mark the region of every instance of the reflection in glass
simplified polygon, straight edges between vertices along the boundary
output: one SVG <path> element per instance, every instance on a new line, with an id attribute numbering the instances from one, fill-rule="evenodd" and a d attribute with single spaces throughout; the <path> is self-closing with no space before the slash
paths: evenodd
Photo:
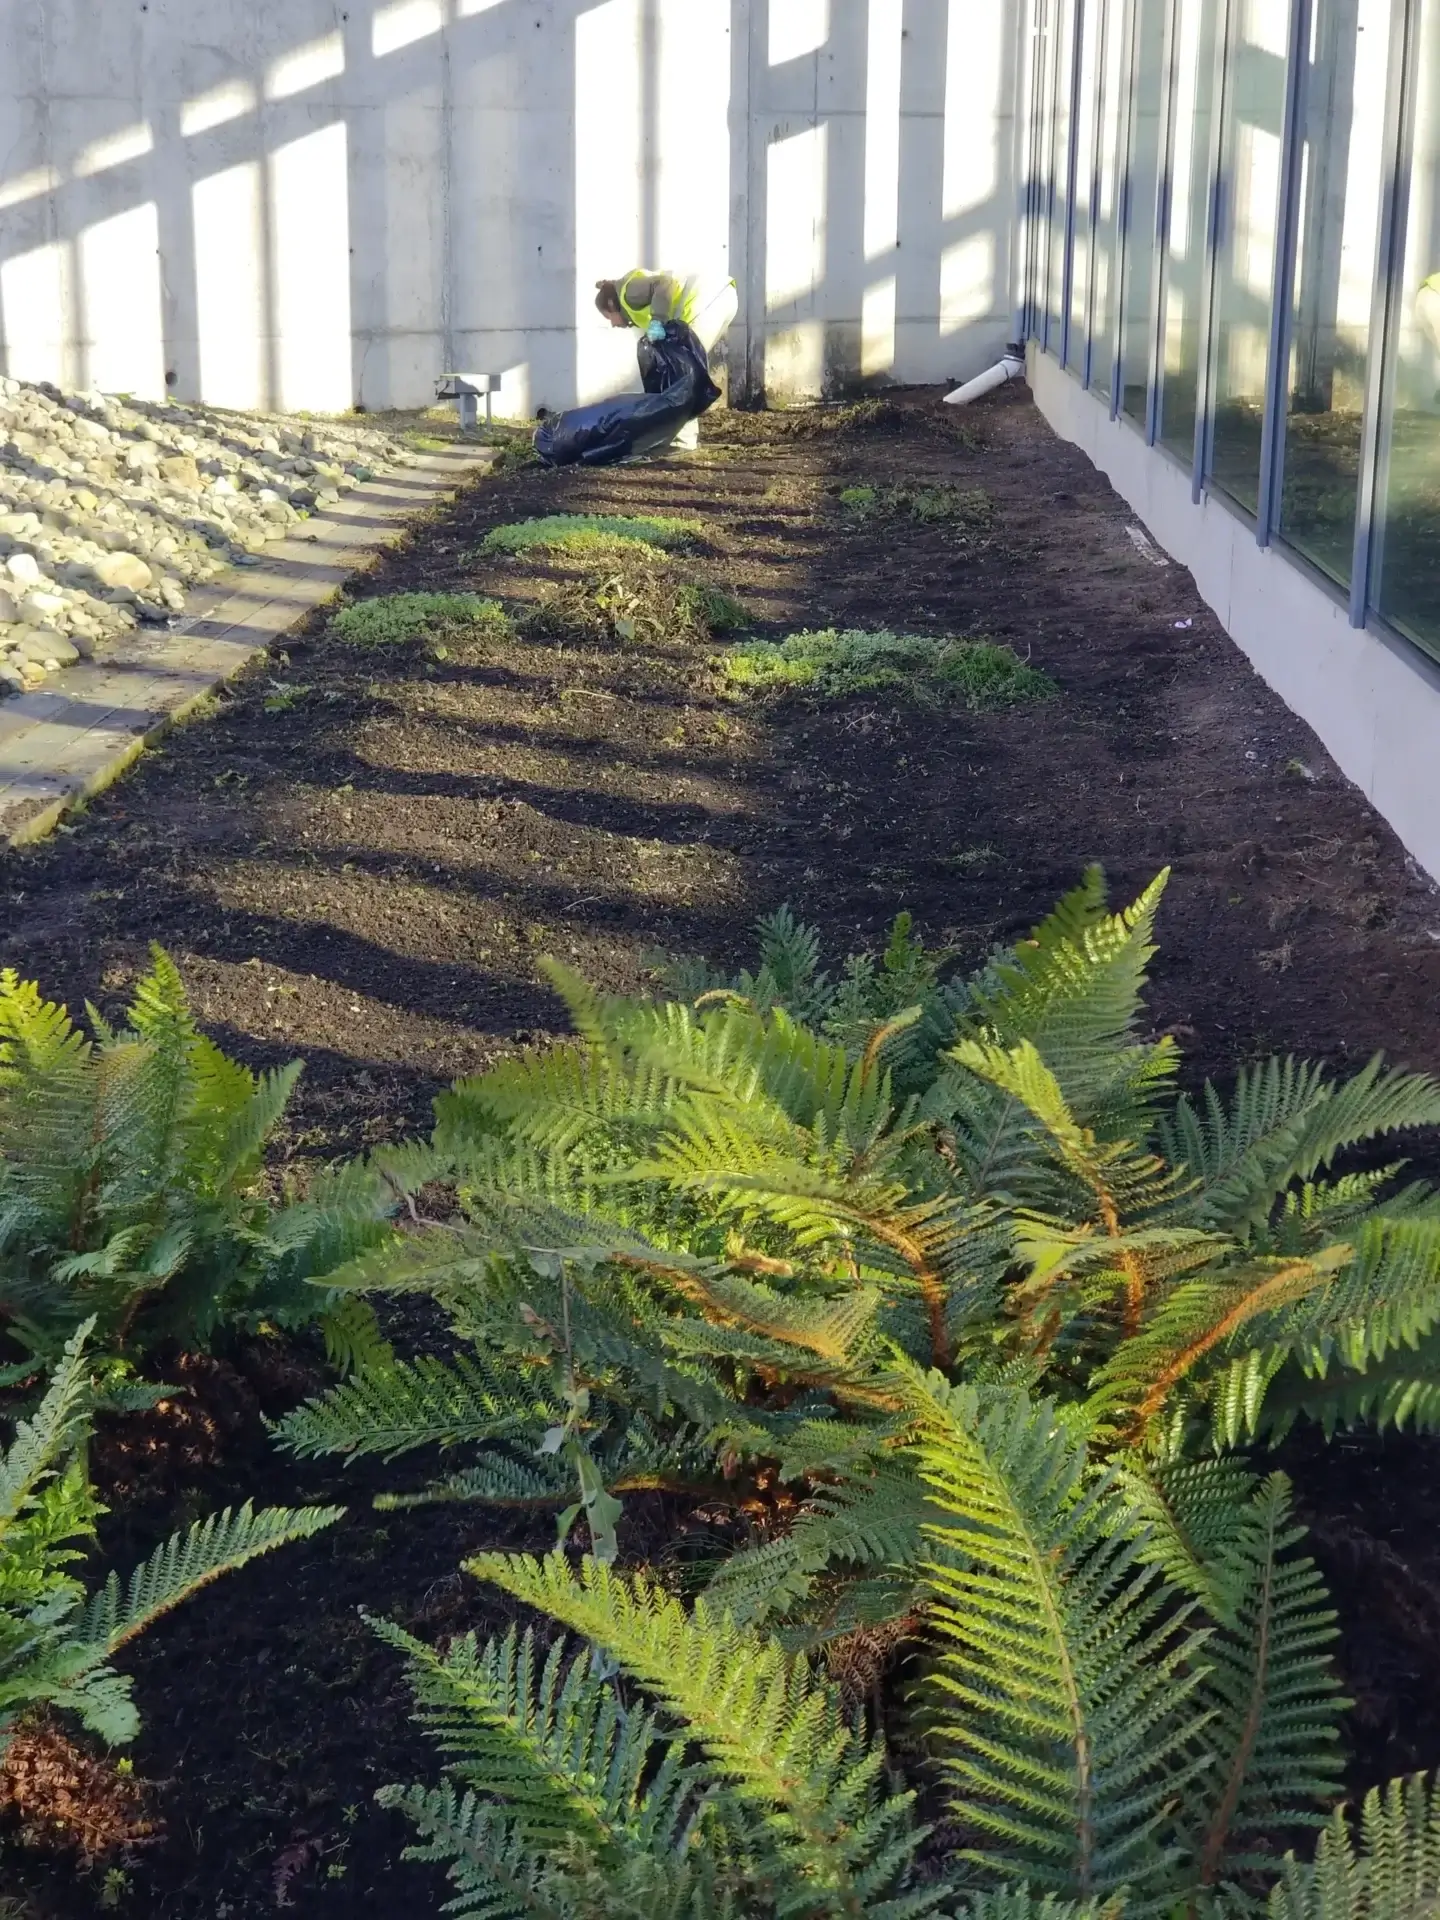
<path id="1" fill-rule="evenodd" d="M 1290 0 L 1240 0 L 1229 60 L 1222 166 L 1225 187 L 1215 278 L 1215 415 L 1210 479 L 1253 513 L 1257 509 L 1262 430 L 1274 289 L 1290 11 Z M 1316 21 L 1330 6 L 1330 0 L 1317 0 Z"/>
<path id="2" fill-rule="evenodd" d="M 1087 314 L 1090 262 L 1090 229 L 1093 183 L 1096 99 L 1098 76 L 1098 43 L 1104 0 L 1075 0 L 1082 10 L 1082 40 L 1078 97 L 1074 224 L 1070 316 L 1066 363 L 1083 381 L 1086 357 Z"/>
<path id="3" fill-rule="evenodd" d="M 1128 162 L 1128 206 L 1125 237 L 1122 354 L 1122 404 L 1124 413 L 1141 422 L 1145 421 L 1152 333 L 1152 292 L 1165 80 L 1165 16 L 1168 0 L 1137 0 L 1135 65 L 1131 86 L 1131 129 Z"/>
<path id="4" fill-rule="evenodd" d="M 1198 391 L 1205 250 L 1211 185 L 1211 151 L 1217 20 L 1221 10 L 1210 0 L 1179 0 L 1177 11 L 1176 95 L 1171 168 L 1171 198 L 1166 247 L 1163 313 L 1160 441 L 1188 464 L 1193 458 Z"/>
<path id="5" fill-rule="evenodd" d="M 1416 52 L 1415 142 L 1398 302 L 1394 366 L 1389 370 L 1385 428 L 1386 472 L 1378 506 L 1383 514 L 1378 599 L 1381 613 L 1434 654 L 1440 655 L 1440 0 L 1420 0 Z"/>
<path id="6" fill-rule="evenodd" d="M 1100 72 L 1101 96 L 1099 101 L 1095 245 L 1092 263 L 1092 333 L 1091 387 L 1106 398 L 1111 392 L 1115 318 L 1114 305 L 1116 227 L 1120 184 L 1121 138 L 1124 121 L 1125 45 L 1123 0 L 1104 0 L 1101 25 Z"/>
<path id="7" fill-rule="evenodd" d="M 1279 527 L 1280 536 L 1340 583 L 1351 578 L 1378 226 L 1384 179 L 1384 126 L 1391 0 L 1316 0 L 1310 59 L 1302 101 L 1301 194 L 1288 375 L 1288 403 Z"/>

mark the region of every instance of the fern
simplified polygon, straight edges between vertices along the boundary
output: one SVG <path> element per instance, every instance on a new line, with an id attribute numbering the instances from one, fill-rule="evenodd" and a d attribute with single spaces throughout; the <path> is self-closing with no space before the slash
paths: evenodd
<path id="1" fill-rule="evenodd" d="M 289 1449 L 303 1458 L 340 1451 L 353 1459 L 376 1453 L 388 1460 L 412 1449 L 490 1440 L 552 1423 L 561 1411 L 557 1399 L 519 1389 L 513 1379 L 477 1358 L 462 1355 L 449 1364 L 425 1356 L 412 1363 L 393 1361 L 359 1372 L 322 1399 L 310 1401 L 285 1418 L 276 1430 Z"/>
<path id="2" fill-rule="evenodd" d="M 314 1320 L 324 1303 L 303 1285 L 320 1267 L 291 1222 L 283 1246 L 267 1238 L 273 1217 L 258 1190 L 264 1151 L 282 1120 L 300 1073 L 299 1064 L 257 1076 L 228 1058 L 198 1032 L 175 964 L 157 947 L 150 970 L 138 981 L 125 1026 L 115 1032 L 91 1010 L 92 1040 L 73 1027 L 66 1013 L 12 973 L 0 974 L 0 1329 L 43 1359 L 53 1359 L 80 1321 L 93 1318 L 101 1343 L 137 1356 L 164 1339 L 202 1347 L 225 1325 L 248 1319 Z M 373 1207 L 355 1234 L 375 1239 L 382 1230 Z"/>
<path id="3" fill-rule="evenodd" d="M 1089 1476 L 1084 1445 L 1058 1426 L 1053 1408 L 1007 1390 L 978 1395 L 933 1381 L 927 1390 L 929 1430 L 921 1450 L 921 1471 L 948 1521 L 927 1531 L 948 1556 L 927 1568 L 940 1653 L 932 1685 L 938 1735 L 954 1755 L 943 1763 L 960 1817 L 992 1842 L 964 1855 L 999 1878 L 1021 1871 L 1038 1886 L 1081 1900 L 1133 1890 L 1136 1912 L 1163 1911 L 1174 1890 L 1184 1852 L 1163 1830 L 1174 1796 L 1193 1790 L 1203 1763 L 1194 1757 L 1206 1716 L 1196 1702 L 1205 1632 L 1145 1559 L 1115 1474 Z"/>
<path id="4" fill-rule="evenodd" d="M 93 1542 L 98 1511 L 82 1466 L 95 1390 L 85 1346 L 93 1327 L 87 1322 L 67 1341 L 39 1407 L 28 1421 L 20 1421 L 0 1460 L 0 1751 L 6 1745 L 21 1714 L 44 1704 L 70 1713 L 112 1745 L 132 1739 L 139 1725 L 126 1680 L 108 1665 L 112 1655 L 168 1611 L 214 1579 L 287 1542 L 311 1536 L 341 1518 L 342 1508 L 238 1510 L 212 1517 L 171 1538 L 123 1583 L 115 1573 L 89 1598 L 70 1568 Z"/>
<path id="5" fill-rule="evenodd" d="M 636 1680 L 675 1716 L 739 1804 L 763 1820 L 764 1839 L 795 1891 L 776 1901 L 776 1912 L 868 1915 L 887 1920 L 935 1911 L 942 1890 L 905 1892 L 904 1882 L 921 1835 L 912 1823 L 910 1795 L 882 1796 L 883 1759 L 879 1747 L 847 1723 L 835 1697 L 804 1660 L 697 1604 L 693 1613 L 643 1578 L 626 1580 L 591 1560 L 576 1574 L 559 1554 L 544 1560 L 488 1553 L 466 1563 L 470 1571 L 583 1635 Z"/>
<path id="6" fill-rule="evenodd" d="M 1275 1836 L 1298 1824 L 1317 1825 L 1337 1797 L 1342 1772 L 1338 1720 L 1344 1706 L 1326 1651 L 1337 1637 L 1333 1614 L 1313 1563 L 1287 1554 L 1305 1531 L 1289 1524 L 1289 1487 L 1283 1475 L 1271 1475 L 1242 1514 L 1242 1526 L 1226 1553 L 1234 1598 L 1232 1621 L 1209 1644 L 1204 1698 L 1215 1702 L 1215 1717 L 1205 1736 L 1221 1756 L 1201 1796 L 1208 1809 L 1195 1843 L 1200 1886 L 1210 1889 L 1272 1866 Z"/>
<path id="7" fill-rule="evenodd" d="M 575 1867 L 639 1889 L 647 1865 L 653 1891 L 698 1893 L 692 1862 L 700 1829 L 712 1814 L 713 1786 L 704 1768 L 686 1756 L 685 1741 L 661 1735 L 654 1714 L 628 1709 L 598 1660 L 586 1651 L 570 1656 L 558 1641 L 542 1659 L 532 1634 L 511 1633 L 482 1647 L 468 1634 L 440 1656 L 394 1626 L 375 1622 L 376 1632 L 406 1655 L 420 1721 L 445 1757 L 448 1779 L 499 1803 L 492 1813 L 455 1799 L 453 1786 L 436 1796 L 419 1789 L 382 1791 L 382 1803 L 400 1807 L 436 1836 L 443 1822 L 452 1834 L 483 1821 L 488 1845 L 454 1847 L 452 1877 L 480 1912 L 530 1912 L 528 1904 L 506 1905 L 520 1879 L 538 1895 L 547 1882 L 574 1881 Z"/>
<path id="8" fill-rule="evenodd" d="M 344 1517 L 343 1507 L 253 1509 L 248 1501 L 238 1509 L 228 1509 L 170 1537 L 149 1559 L 136 1568 L 123 1588 L 118 1575 L 111 1573 L 104 1587 L 90 1599 L 79 1624 L 81 1639 L 111 1655 L 176 1605 L 218 1577 L 283 1544 L 310 1537 Z"/>
<path id="9" fill-rule="evenodd" d="M 1440 1795 L 1431 1776 L 1415 1775 L 1370 1792 L 1363 1803 L 1360 1824 L 1362 1846 L 1357 1850 L 1343 1810 L 1336 1812 L 1320 1841 L 1313 1862 L 1302 1864 L 1287 1855 L 1281 1880 L 1269 1896 L 1269 1920 L 1412 1920 L 1433 1910 L 1440 1897 Z"/>

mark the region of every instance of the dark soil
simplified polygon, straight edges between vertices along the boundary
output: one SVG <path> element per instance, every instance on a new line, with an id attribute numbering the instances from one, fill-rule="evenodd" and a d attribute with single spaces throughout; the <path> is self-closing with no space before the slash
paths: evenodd
<path id="1" fill-rule="evenodd" d="M 754 917 L 785 901 L 822 928 L 836 956 L 878 940 L 900 906 L 968 961 L 1031 925 L 1095 858 L 1124 898 L 1170 866 L 1152 1005 L 1203 1074 L 1279 1049 L 1355 1064 L 1375 1050 L 1440 1070 L 1440 900 L 1389 831 L 1229 643 L 1183 571 L 1136 550 L 1127 511 L 1079 452 L 1054 440 L 1022 393 L 1009 389 L 959 421 L 922 392 L 843 416 L 713 416 L 700 457 L 561 476 L 521 469 L 480 485 L 383 563 L 360 591 L 472 589 L 532 606 L 581 571 L 552 558 L 477 559 L 488 527 L 553 511 L 701 514 L 705 539 L 681 569 L 739 595 L 765 635 L 831 624 L 1003 639 L 1059 684 L 1055 700 L 996 714 L 870 699 L 831 707 L 738 705 L 722 695 L 704 639 L 535 630 L 512 642 L 361 653 L 313 633 L 244 681 L 48 844 L 0 859 L 0 957 L 58 996 L 115 1009 L 154 939 L 176 956 L 213 1036 L 254 1065 L 307 1059 L 286 1153 L 325 1158 L 425 1125 L 436 1088 L 560 1022 L 534 962 L 553 952 L 610 989 L 636 986 L 655 948 L 744 958 Z M 128 1557 L 187 1514 L 232 1498 L 350 1498 L 343 1526 L 215 1587 L 142 1642 L 131 1661 L 146 1730 L 133 1758 L 165 1836 L 134 1851 L 118 1911 L 243 1920 L 284 1907 L 378 1919 L 426 1899 L 428 1869 L 397 1865 L 400 1826 L 369 1803 L 375 1786 L 432 1770 L 405 1718 L 398 1663 L 359 1620 L 362 1605 L 434 1638 L 495 1614 L 456 1566 L 476 1545 L 547 1540 L 453 1508 L 375 1516 L 368 1492 L 422 1479 L 413 1462 L 353 1475 L 294 1469 L 269 1454 L 258 1415 L 309 1390 L 252 1355 L 197 1377 L 189 1431 L 173 1446 L 143 1424 L 109 1443 L 123 1502 L 113 1544 Z M 1295 1466 L 1344 1615 L 1359 1783 L 1440 1757 L 1440 1456 L 1426 1442 L 1296 1450 Z M 869 483 L 984 488 L 996 508 L 989 528 L 846 516 L 838 490 Z M 94 1913 L 103 1875 L 41 1874 L 40 1915 Z"/>

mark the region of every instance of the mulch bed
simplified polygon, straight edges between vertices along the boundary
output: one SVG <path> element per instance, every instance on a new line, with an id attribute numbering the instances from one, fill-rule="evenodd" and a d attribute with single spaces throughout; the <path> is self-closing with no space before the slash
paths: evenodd
<path id="1" fill-rule="evenodd" d="M 1059 684 L 1054 701 L 993 714 L 875 699 L 762 707 L 725 698 L 701 641 L 534 635 L 498 645 L 361 652 L 310 630 L 46 844 L 0 858 L 0 959 L 61 997 L 115 1011 L 154 940 L 177 958 L 208 1030 L 253 1065 L 308 1061 L 284 1152 L 298 1160 L 331 1157 L 424 1126 L 437 1088 L 561 1024 L 534 962 L 552 952 L 612 990 L 636 987 L 656 949 L 748 958 L 752 920 L 784 901 L 822 928 L 834 957 L 879 940 L 900 906 L 967 962 L 1028 928 L 1093 858 L 1104 862 L 1118 901 L 1170 866 L 1151 1004 L 1200 1076 L 1277 1049 L 1354 1065 L 1375 1051 L 1440 1070 L 1440 899 L 1385 826 L 1233 648 L 1182 571 L 1136 549 L 1127 510 L 1077 451 L 1055 441 L 1022 392 L 1007 390 L 961 419 L 917 392 L 841 417 L 713 416 L 701 456 L 593 473 L 514 471 L 479 485 L 382 563 L 360 591 L 474 590 L 525 604 L 575 577 L 562 559 L 477 557 L 490 526 L 549 512 L 701 514 L 707 526 L 692 572 L 744 599 L 764 635 L 832 624 L 1003 639 Z M 426 1868 L 398 1864 L 401 1825 L 369 1804 L 376 1785 L 432 1771 L 407 1721 L 397 1660 L 364 1627 L 362 1605 L 434 1638 L 496 1616 L 456 1566 L 478 1544 L 546 1545 L 549 1523 L 501 1528 L 462 1508 L 375 1515 L 368 1494 L 424 1478 L 414 1462 L 352 1473 L 292 1468 L 269 1453 L 260 1416 L 312 1390 L 306 1364 L 248 1353 L 196 1371 L 186 1433 L 117 1432 L 104 1443 L 121 1494 L 110 1543 L 127 1558 L 184 1517 L 230 1498 L 346 1497 L 355 1511 L 339 1529 L 222 1582 L 151 1635 L 130 1657 L 146 1730 L 132 1757 L 160 1834 L 76 1874 L 74 1856 L 33 1870 L 37 1914 L 164 1913 L 168 1920 L 245 1920 L 286 1908 L 379 1919 L 439 1888 Z M 1439 1759 L 1440 1581 L 1440 1453 L 1427 1442 L 1295 1447 L 1294 1467 L 1342 1608 L 1358 1783 Z M 988 529 L 846 515 L 838 490 L 870 483 L 984 488 L 995 507 Z M 636 1534 L 660 1538 L 676 1516 L 640 1511 Z"/>

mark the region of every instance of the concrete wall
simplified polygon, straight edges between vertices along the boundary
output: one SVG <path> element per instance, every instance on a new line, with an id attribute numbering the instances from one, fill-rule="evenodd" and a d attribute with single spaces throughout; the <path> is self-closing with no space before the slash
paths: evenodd
<path id="1" fill-rule="evenodd" d="M 1192 503 L 1190 472 L 1144 441 L 1131 425 L 1110 419 L 1106 406 L 1032 346 L 1029 377 L 1036 402 L 1055 431 L 1083 450 L 1129 504 L 1163 549 L 1191 570 L 1201 595 L 1267 683 L 1312 728 L 1346 776 L 1361 788 L 1419 863 L 1440 880 L 1440 668 L 1402 641 L 1352 626 L 1337 597 L 1303 572 L 1279 548 L 1259 549 L 1253 530 L 1214 496 Z"/>
<path id="2" fill-rule="evenodd" d="M 735 275 L 742 311 L 732 338 L 732 384 L 781 396 L 839 391 L 861 379 L 923 381 L 966 376 L 990 361 L 1011 333 L 1018 0 L 0 0 L 0 368 L 16 376 L 230 404 L 323 410 L 423 404 L 446 369 L 504 372 L 500 411 L 516 416 L 634 384 L 633 338 L 611 333 L 593 310 L 593 281 L 640 263 Z"/>

